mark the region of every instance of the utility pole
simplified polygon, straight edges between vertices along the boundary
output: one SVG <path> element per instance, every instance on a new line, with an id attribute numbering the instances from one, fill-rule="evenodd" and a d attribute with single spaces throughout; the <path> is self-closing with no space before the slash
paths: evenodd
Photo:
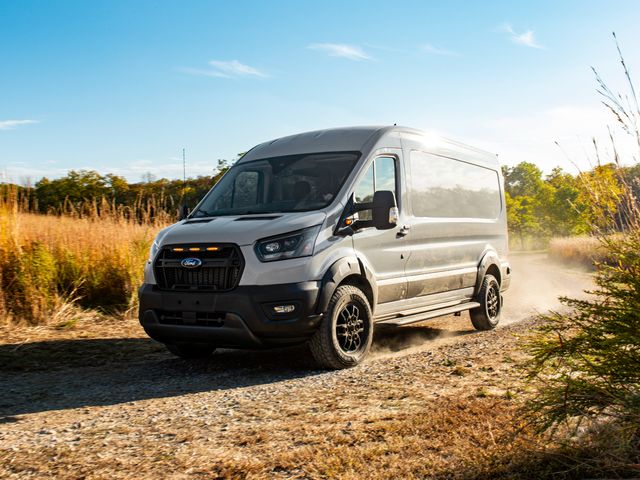
<path id="1" fill-rule="evenodd" d="M 184 199 L 186 188 L 186 157 L 185 148 L 183 147 L 182 151 L 183 171 L 183 179 L 182 198 Z"/>
<path id="2" fill-rule="evenodd" d="M 186 159 L 185 148 L 182 149 L 183 168 L 183 186 L 187 185 L 186 184 Z"/>

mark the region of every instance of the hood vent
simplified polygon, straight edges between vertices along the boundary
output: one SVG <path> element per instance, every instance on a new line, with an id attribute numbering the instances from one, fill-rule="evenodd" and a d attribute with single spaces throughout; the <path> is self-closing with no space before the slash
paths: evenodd
<path id="1" fill-rule="evenodd" d="M 236 219 L 235 221 L 251 221 L 268 220 L 272 220 L 282 217 L 280 216 L 244 216 Z"/>
<path id="2" fill-rule="evenodd" d="M 193 220 L 189 220 L 184 223 L 186 224 L 195 224 L 208 223 L 213 220 L 215 219 L 211 218 L 208 218 L 210 219 L 202 219 L 198 220 L 198 219 Z"/>

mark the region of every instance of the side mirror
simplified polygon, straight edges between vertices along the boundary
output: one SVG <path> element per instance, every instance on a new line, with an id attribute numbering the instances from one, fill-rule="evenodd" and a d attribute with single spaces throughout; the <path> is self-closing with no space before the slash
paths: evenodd
<path id="1" fill-rule="evenodd" d="M 181 221 L 187 218 L 190 212 L 190 208 L 185 204 L 184 204 L 179 207 L 179 221 Z"/>
<path id="2" fill-rule="evenodd" d="M 375 228 L 381 230 L 385 230 L 394 228 L 398 222 L 399 213 L 394 193 L 391 191 L 376 191 L 373 198 L 372 219 L 372 223 Z"/>

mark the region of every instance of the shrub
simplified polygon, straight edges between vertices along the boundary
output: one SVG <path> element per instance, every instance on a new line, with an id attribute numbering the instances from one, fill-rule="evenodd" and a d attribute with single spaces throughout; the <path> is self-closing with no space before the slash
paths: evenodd
<path id="1" fill-rule="evenodd" d="M 637 468 L 640 461 L 640 214 L 637 201 L 620 165 L 615 142 L 612 134 L 613 152 L 620 192 L 616 194 L 617 205 L 613 213 L 612 202 L 603 202 L 602 195 L 610 181 L 601 183 L 592 178 L 585 191 L 593 204 L 591 211 L 591 227 L 597 234 L 599 254 L 604 255 L 606 262 L 596 262 L 595 289 L 591 298 L 584 300 L 561 298 L 562 302 L 572 310 L 568 313 L 554 313 L 540 317 L 543 322 L 538 335 L 529 345 L 533 358 L 526 366 L 533 381 L 535 395 L 528 403 L 530 420 L 542 430 L 572 432 L 579 443 L 587 444 L 597 438 L 616 438 L 615 444 L 607 445 L 589 462 L 605 466 L 609 473 L 614 469 L 616 476 Z M 629 96 L 615 94 L 597 77 L 604 103 L 615 115 L 624 132 L 631 135 L 640 150 L 640 108 L 622 55 L 621 60 L 630 88 Z"/>

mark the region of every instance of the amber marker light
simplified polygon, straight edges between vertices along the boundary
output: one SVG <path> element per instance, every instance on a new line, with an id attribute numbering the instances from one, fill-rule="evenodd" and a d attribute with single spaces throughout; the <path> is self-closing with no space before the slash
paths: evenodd
<path id="1" fill-rule="evenodd" d="M 184 251 L 184 248 L 178 247 L 177 248 L 173 248 L 173 251 L 176 252 L 180 252 Z"/>
<path id="2" fill-rule="evenodd" d="M 196 247 L 191 247 L 190 246 L 189 251 L 195 252 L 200 251 L 200 248 Z"/>
<path id="3" fill-rule="evenodd" d="M 353 222 L 353 219 L 349 218 L 346 218 L 344 222 L 346 226 L 350 226 Z"/>
<path id="4" fill-rule="evenodd" d="M 207 247 L 206 250 L 209 251 L 218 251 L 219 249 L 219 247 Z"/>

